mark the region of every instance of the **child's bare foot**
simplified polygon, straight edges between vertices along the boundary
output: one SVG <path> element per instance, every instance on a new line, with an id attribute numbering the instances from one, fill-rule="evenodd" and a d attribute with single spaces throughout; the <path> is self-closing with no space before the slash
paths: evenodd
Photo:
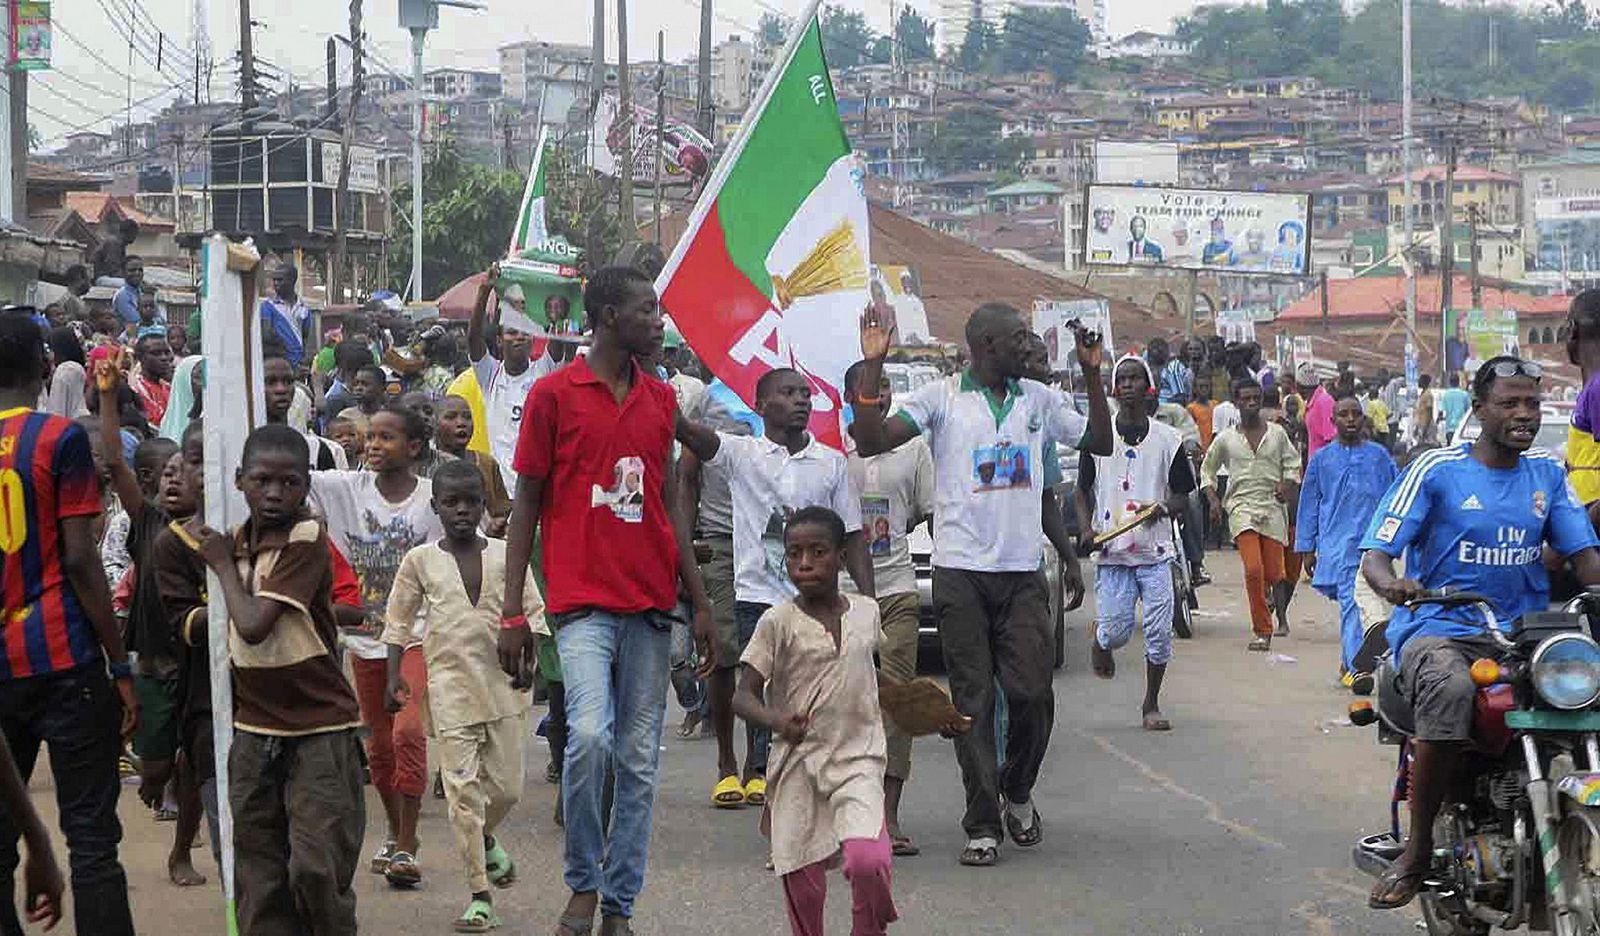
<path id="1" fill-rule="evenodd" d="M 1115 675 L 1115 663 L 1112 651 L 1101 647 L 1097 638 L 1092 641 L 1091 654 L 1092 669 L 1096 676 L 1103 679 L 1112 679 Z"/>
<path id="2" fill-rule="evenodd" d="M 187 853 L 170 855 L 168 861 L 169 878 L 174 885 L 181 887 L 189 887 L 205 885 L 208 879 L 194 867 Z"/>

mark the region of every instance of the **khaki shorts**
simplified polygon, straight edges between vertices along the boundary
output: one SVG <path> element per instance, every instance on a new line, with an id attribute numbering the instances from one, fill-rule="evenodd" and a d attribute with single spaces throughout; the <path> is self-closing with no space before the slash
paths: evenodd
<path id="1" fill-rule="evenodd" d="M 719 647 L 719 669 L 738 669 L 744 643 L 740 640 L 735 612 L 734 560 L 732 539 L 727 537 L 710 537 L 703 540 L 711 549 L 711 558 L 700 566 L 704 587 L 712 609 Z"/>

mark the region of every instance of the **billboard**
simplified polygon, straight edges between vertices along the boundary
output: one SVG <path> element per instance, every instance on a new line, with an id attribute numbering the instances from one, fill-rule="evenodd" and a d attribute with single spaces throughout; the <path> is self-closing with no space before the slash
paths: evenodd
<path id="1" fill-rule="evenodd" d="M 1096 140 L 1094 148 L 1094 182 L 1105 184 L 1175 185 L 1179 182 L 1179 152 L 1177 143 L 1168 141 L 1124 141 Z"/>
<path id="2" fill-rule="evenodd" d="M 1095 184 L 1089 187 L 1086 211 L 1085 259 L 1089 265 L 1144 265 L 1180 269 L 1204 269 L 1240 273 L 1272 273 L 1302 275 L 1309 271 L 1308 227 L 1310 206 L 1309 195 Z"/>
<path id="3" fill-rule="evenodd" d="M 1589 274 L 1600 269 L 1600 196 L 1557 198 L 1539 198 L 1534 200 L 1534 224 L 1537 246 L 1536 254 L 1538 269 Z"/>

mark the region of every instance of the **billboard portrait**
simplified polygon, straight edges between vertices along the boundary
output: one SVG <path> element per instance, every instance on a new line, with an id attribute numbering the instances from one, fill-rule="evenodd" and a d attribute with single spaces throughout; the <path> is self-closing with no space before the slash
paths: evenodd
<path id="1" fill-rule="evenodd" d="M 1116 347 L 1113 335 L 1108 301 L 1100 299 L 1055 300 L 1036 299 L 1033 308 L 1033 330 L 1044 339 L 1050 369 L 1055 372 L 1069 371 L 1076 365 L 1076 337 L 1068 326 L 1068 322 L 1077 321 L 1101 334 L 1103 346 L 1109 355 Z"/>
<path id="2" fill-rule="evenodd" d="M 1085 260 L 1092 265 L 1135 266 L 1145 265 L 1179 269 L 1205 269 L 1239 273 L 1269 273 L 1304 275 L 1309 271 L 1309 195 L 1110 185 L 1091 185 L 1088 191 Z"/>

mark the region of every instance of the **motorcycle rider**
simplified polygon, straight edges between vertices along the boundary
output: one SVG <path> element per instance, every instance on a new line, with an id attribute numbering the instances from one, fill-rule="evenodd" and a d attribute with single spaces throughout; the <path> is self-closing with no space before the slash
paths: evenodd
<path id="1" fill-rule="evenodd" d="M 1468 670 L 1474 659 L 1499 656 L 1497 644 L 1481 629 L 1475 609 L 1434 604 L 1402 605 L 1426 590 L 1449 589 L 1483 594 L 1490 600 L 1497 620 L 1507 625 L 1527 613 L 1547 609 L 1550 584 L 1541 551 L 1545 542 L 1571 565 L 1584 585 L 1600 584 L 1600 545 L 1555 455 L 1530 448 L 1540 425 L 1540 366 L 1503 355 L 1481 365 L 1473 382 L 1473 409 L 1483 430 L 1476 442 L 1426 452 L 1391 486 L 1371 520 L 1363 544 L 1362 572 L 1375 592 L 1396 605 L 1386 633 L 1400 672 L 1399 687 L 1414 710 L 1415 731 L 1411 740 L 1410 833 L 1403 853 L 1373 887 L 1368 904 L 1375 909 L 1395 909 L 1412 901 L 1431 865 L 1433 825 L 1470 734 L 1476 690 Z M 1397 577 L 1392 560 L 1406 552 L 1408 577 Z"/>

